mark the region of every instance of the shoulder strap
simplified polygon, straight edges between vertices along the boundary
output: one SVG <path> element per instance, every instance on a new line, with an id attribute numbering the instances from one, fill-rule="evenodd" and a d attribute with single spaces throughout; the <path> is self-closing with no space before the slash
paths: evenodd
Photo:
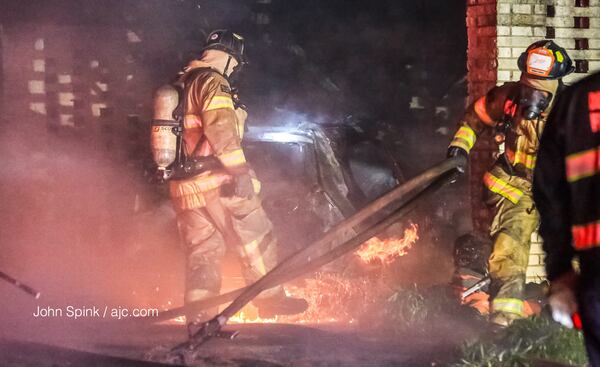
<path id="1" fill-rule="evenodd" d="M 187 95 L 189 91 L 189 85 L 192 80 L 201 72 L 211 71 L 216 72 L 212 69 L 207 67 L 203 67 L 201 68 L 197 68 L 190 71 L 179 77 L 177 81 L 170 84 L 177 90 L 179 94 L 179 102 L 173 113 L 174 120 L 183 122 L 184 114 L 185 116 L 186 107 Z"/>

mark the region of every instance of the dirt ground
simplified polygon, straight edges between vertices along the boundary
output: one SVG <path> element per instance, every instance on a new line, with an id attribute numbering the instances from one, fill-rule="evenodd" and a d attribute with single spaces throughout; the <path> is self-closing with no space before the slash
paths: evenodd
<path id="1" fill-rule="evenodd" d="M 226 326 L 230 330 L 239 330 L 239 336 L 233 340 L 214 339 L 202 346 L 203 354 L 192 366 L 444 366 L 457 346 L 466 338 L 475 336 L 479 332 L 457 322 L 449 323 L 427 333 L 407 332 L 402 335 L 388 335 L 373 330 L 362 332 L 354 325 L 332 325 L 250 324 Z M 31 326 L 29 337 L 21 337 L 18 341 L 4 332 L 0 341 L 0 365 L 9 367 L 50 366 L 157 366 L 162 364 L 147 360 L 161 360 L 155 356 L 186 339 L 186 333 L 183 325 L 140 325 L 134 326 L 114 323 L 70 322 L 45 321 Z"/>

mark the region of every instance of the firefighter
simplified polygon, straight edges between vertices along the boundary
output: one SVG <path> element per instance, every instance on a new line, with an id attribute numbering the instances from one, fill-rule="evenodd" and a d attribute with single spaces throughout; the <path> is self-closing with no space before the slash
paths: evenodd
<path id="1" fill-rule="evenodd" d="M 180 235 L 187 248 L 187 267 L 185 297 L 186 304 L 220 294 L 221 284 L 220 266 L 227 246 L 239 254 L 243 268 L 243 274 L 247 283 L 252 283 L 272 269 L 277 263 L 277 244 L 271 223 L 263 209 L 258 195 L 260 184 L 245 157 L 241 144 L 247 112 L 243 109 L 235 107 L 229 80 L 233 72 L 238 72 L 244 62 L 244 41 L 242 37 L 228 30 L 216 30 L 209 35 L 199 60 L 194 60 L 185 68 L 178 81 L 183 86 L 182 105 L 184 118 L 182 143 L 185 161 L 195 163 L 180 177 L 176 175 L 170 182 L 170 195 L 177 214 L 177 219 Z M 307 307 L 306 300 L 286 297 L 283 287 L 279 286 L 262 292 L 255 301 L 260 317 L 272 317 L 277 314 L 293 314 L 303 312 Z M 190 315 L 192 324 L 203 316 Z"/>
<path id="2" fill-rule="evenodd" d="M 518 61 L 521 76 L 519 82 L 508 82 L 493 88 L 485 95 L 469 106 L 448 149 L 448 157 L 463 156 L 465 164 L 478 136 L 486 129 L 492 129 L 501 152 L 495 163 L 483 178 L 488 204 L 494 209 L 495 214 L 490 231 L 493 241 L 493 250 L 488 263 L 492 283 L 490 289 L 491 302 L 490 309 L 490 321 L 497 326 L 507 326 L 515 319 L 525 317 L 523 294 L 531 236 L 538 225 L 539 216 L 533 202 L 531 191 L 532 172 L 535 165 L 539 139 L 559 86 L 559 79 L 573 71 L 572 62 L 565 50 L 551 41 L 544 40 L 533 43 L 523 52 Z"/>
<path id="3" fill-rule="evenodd" d="M 597 73 L 571 86 L 561 94 L 549 119 L 541 141 L 538 163 L 535 170 L 533 190 L 534 198 L 541 216 L 540 233 L 543 238 L 546 255 L 545 265 L 550 285 L 549 300 L 555 320 L 572 327 L 571 316 L 579 311 L 591 366 L 600 367 L 600 137 L 600 74 Z M 579 276 L 574 269 L 573 262 L 576 255 L 579 259 Z"/>

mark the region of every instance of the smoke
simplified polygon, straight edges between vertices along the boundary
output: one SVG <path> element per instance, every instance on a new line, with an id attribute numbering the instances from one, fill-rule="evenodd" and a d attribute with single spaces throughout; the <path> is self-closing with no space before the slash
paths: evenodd
<path id="1" fill-rule="evenodd" d="M 360 136 L 373 135 L 377 146 L 384 140 L 408 177 L 443 156 L 444 138 L 435 140 L 436 121 L 431 111 L 446 88 L 435 89 L 439 85 L 451 85 L 464 68 L 462 58 L 449 62 L 456 54 L 447 50 L 458 46 L 450 42 L 438 43 L 442 32 L 415 30 L 408 11 L 386 12 L 399 2 L 381 2 L 373 13 L 356 2 L 311 0 L 307 2 L 273 1 L 269 24 L 254 24 L 261 6 L 235 0 L 215 2 L 201 1 L 42 1 L 2 3 L 3 13 L 14 17 L 6 26 L 7 47 L 3 48 L 5 98 L 0 139 L 0 155 L 3 163 L 0 178 L 0 269 L 43 292 L 39 301 L 0 281 L 0 291 L 5 296 L 0 302 L 0 336 L 74 345 L 85 343 L 87 328 L 81 322 L 33 318 L 37 306 L 140 307 L 170 308 L 182 304 L 184 252 L 179 243 L 173 214 L 164 189 L 148 185 L 141 169 L 147 155 L 145 123 L 150 113 L 152 90 L 169 80 L 196 53 L 208 30 L 229 27 L 247 36 L 250 62 L 240 83 L 240 96 L 249 107 L 249 124 L 292 128 L 308 123 L 335 124 L 354 129 Z M 56 115 L 32 113 L 29 101 L 49 103 L 51 97 L 27 94 L 27 83 L 35 77 L 50 83 L 51 58 L 58 67 L 54 72 L 82 78 L 83 93 L 97 81 L 110 85 L 106 97 L 111 103 L 102 119 L 88 119 L 88 125 L 56 126 L 65 106 L 60 107 Z M 390 271 L 397 287 L 415 283 L 436 284 L 450 277 L 449 246 L 436 246 L 433 226 L 425 226 L 422 240 Z M 317 200 L 312 186 L 297 192 L 298 181 L 279 183 L 286 196 L 275 204 L 292 215 Z M 293 229 L 281 230 L 282 243 L 302 242 L 317 235 L 323 219 L 305 216 L 288 221 Z M 32 73 L 34 31 L 43 33 L 48 47 L 47 77 Z M 290 162 L 274 148 L 267 164 L 279 163 L 284 169 L 304 162 Z M 82 61 L 77 70 L 60 70 L 63 57 Z M 419 96 L 425 101 L 426 111 L 408 109 L 412 96 Z M 98 80 L 88 80 L 88 61 L 97 60 Z M 302 176 L 282 169 L 282 179 Z M 425 215 L 420 214 L 412 218 L 419 226 Z M 75 101 L 89 103 L 87 94 Z M 451 233 L 438 236 L 449 242 Z"/>
<path id="2" fill-rule="evenodd" d="M 16 329 L 3 327 L 2 332 L 12 337 L 32 337 L 56 341 L 56 335 L 31 334 L 23 325 L 41 326 L 45 321 L 32 319 L 32 315 L 37 307 L 97 306 L 132 307 L 161 307 L 169 301 L 175 306 L 181 302 L 183 275 L 182 253 L 179 248 L 174 223 L 174 215 L 168 207 L 142 214 L 135 212 L 135 199 L 147 195 L 140 183 L 135 181 L 125 165 L 116 164 L 85 146 L 69 139 L 56 139 L 50 147 L 37 146 L 27 130 L 21 134 L 12 133 L 2 138 L 2 155 L 6 157 L 3 174 L 0 179 L 0 194 L 3 199 L 0 215 L 0 233 L 2 240 L 2 255 L 0 269 L 41 291 L 43 295 L 37 301 L 7 284 L 0 284 L 3 293 L 1 323 L 8 324 L 9 319 Z"/>
<path id="3" fill-rule="evenodd" d="M 131 54 L 131 47 L 111 39 L 86 45 L 93 32 L 99 29 L 109 33 L 112 28 L 93 24 L 66 26 L 56 24 L 61 17 L 50 11 L 47 19 L 36 13 L 32 17 L 42 17 L 34 28 L 26 21 L 16 19 L 6 27 L 3 61 L 3 81 L 5 96 L 0 137 L 0 153 L 3 163 L 0 178 L 0 270 L 39 290 L 43 294 L 37 301 L 6 282 L 0 281 L 0 291 L 4 296 L 0 303 L 0 337 L 29 339 L 58 344 L 80 346 L 87 341 L 85 322 L 61 317 L 40 319 L 33 316 L 38 307 L 50 307 L 64 310 L 68 307 L 153 308 L 162 309 L 181 305 L 183 298 L 184 253 L 179 244 L 173 213 L 165 193 L 147 184 L 143 175 L 143 163 L 147 133 L 142 120 L 127 121 L 126 116 L 147 116 L 156 73 L 169 74 L 169 63 L 146 64 L 141 54 Z M 102 117 L 92 116 L 93 106 L 102 90 L 94 89 L 97 81 L 109 85 L 106 100 L 109 108 Z M 28 82 L 41 79 L 45 86 L 45 95 L 28 93 Z M 53 79 L 66 74 L 72 82 L 79 77 L 80 89 L 60 89 L 68 87 Z M 59 103 L 59 92 L 74 93 L 73 105 Z M 34 59 L 44 60 L 44 73 L 31 71 Z M 61 115 L 70 116 L 75 126 L 58 123 Z M 30 103 L 43 104 L 46 110 L 30 111 Z M 98 60 L 96 69 L 87 68 L 92 60 Z M 112 32 L 125 34 L 126 29 L 116 28 Z M 70 58 L 76 54 L 80 64 Z M 82 8 L 75 8 L 72 13 L 77 14 Z M 46 46 L 42 51 L 33 46 Z M 76 53 L 87 48 L 87 53 Z"/>

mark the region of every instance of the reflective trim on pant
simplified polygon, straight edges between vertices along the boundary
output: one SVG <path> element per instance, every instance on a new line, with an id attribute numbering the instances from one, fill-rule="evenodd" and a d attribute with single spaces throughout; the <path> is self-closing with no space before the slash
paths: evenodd
<path id="1" fill-rule="evenodd" d="M 188 210 L 178 213 L 177 220 L 181 239 L 185 243 L 187 255 L 186 278 L 186 290 L 185 303 L 195 301 L 219 293 L 221 286 L 220 264 L 226 250 L 225 242 L 221 233 L 216 230 L 207 212 L 203 207 L 198 209 Z"/>
<path id="2" fill-rule="evenodd" d="M 490 231 L 494 241 L 493 250 L 489 260 L 489 271 L 492 281 L 490 296 L 494 299 L 511 299 L 522 300 L 528 262 L 531 236 L 539 224 L 539 216 L 534 204 L 530 189 L 530 183 L 522 178 L 506 176 L 499 177 L 524 193 L 516 204 L 495 193 L 495 215 Z M 514 316 L 523 314 L 522 306 L 518 312 L 511 312 Z M 515 310 L 507 306 L 509 310 Z"/>
<path id="3" fill-rule="evenodd" d="M 188 257 L 186 291 L 192 295 L 200 294 L 199 290 L 205 290 L 219 294 L 221 285 L 220 263 L 226 249 L 226 236 L 231 243 L 233 238 L 240 239 L 234 243 L 228 244 L 241 255 L 243 274 L 247 284 L 253 283 L 277 265 L 277 243 L 272 233 L 272 225 L 265 212 L 257 195 L 250 199 L 235 196 L 229 197 L 219 197 L 217 192 L 208 192 L 207 197 L 216 197 L 223 209 L 209 211 L 207 207 L 183 211 L 178 214 L 178 221 L 181 237 L 188 249 Z M 224 237 L 213 223 L 227 223 L 227 228 L 233 232 Z M 267 297 L 283 292 L 283 288 L 279 286 L 263 292 L 260 296 Z"/>
<path id="4" fill-rule="evenodd" d="M 242 255 L 247 261 L 248 265 L 254 269 L 260 274 L 263 275 L 267 273 L 267 268 L 264 261 L 261 250 L 259 246 L 262 241 L 258 240 L 255 240 L 242 246 Z"/>
<path id="5" fill-rule="evenodd" d="M 224 197 L 220 200 L 230 213 L 232 217 L 232 224 L 235 231 L 239 237 L 242 245 L 239 250 L 242 260 L 244 278 L 248 284 L 253 283 L 277 265 L 277 242 L 273 233 L 273 226 L 262 206 L 259 196 L 255 196 L 249 199 L 233 196 L 231 197 Z M 260 297 L 264 298 L 277 294 L 283 294 L 283 287 L 279 286 L 262 292 Z"/>
<path id="6" fill-rule="evenodd" d="M 214 292 L 208 290 L 202 289 L 187 289 L 185 295 L 184 300 L 185 304 L 200 300 L 209 298 L 216 295 Z"/>
<path id="7" fill-rule="evenodd" d="M 217 173 L 213 174 L 203 174 L 184 180 L 171 180 L 169 184 L 170 194 L 171 200 L 176 211 L 182 211 L 200 208 L 204 207 L 206 204 L 206 199 L 204 193 L 217 189 L 226 182 L 230 181 L 231 177 L 229 175 L 222 173 Z"/>
<path id="8" fill-rule="evenodd" d="M 492 303 L 492 313 L 498 313 L 498 312 L 514 314 L 525 318 L 524 309 L 524 304 L 523 300 L 518 299 L 514 298 L 495 298 Z"/>
<path id="9" fill-rule="evenodd" d="M 486 187 L 491 191 L 502 196 L 510 201 L 514 204 L 517 204 L 518 202 L 524 194 L 523 191 L 509 184 L 509 183 L 502 179 L 491 174 L 493 173 L 487 172 L 484 176 L 483 180 Z"/>

